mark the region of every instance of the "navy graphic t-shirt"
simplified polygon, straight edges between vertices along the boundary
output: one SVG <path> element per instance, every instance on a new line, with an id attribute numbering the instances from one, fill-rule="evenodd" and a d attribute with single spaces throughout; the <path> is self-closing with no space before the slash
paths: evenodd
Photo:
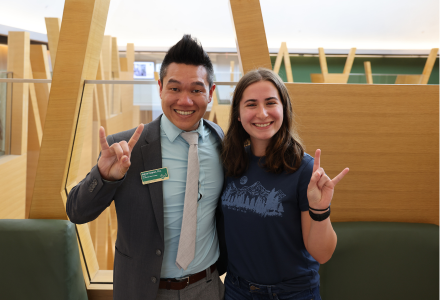
<path id="1" fill-rule="evenodd" d="M 224 191 L 221 198 L 225 224 L 226 243 L 228 252 L 228 269 L 240 277 L 255 283 L 267 285 L 275 285 L 290 291 L 299 291 L 319 285 L 319 264 L 307 251 L 303 241 L 301 225 L 301 211 L 308 211 L 307 189 L 313 170 L 313 158 L 305 153 L 300 167 L 296 172 L 276 174 L 267 171 L 258 165 L 260 158 L 253 155 L 248 146 L 246 150 L 250 158 L 249 169 L 239 178 L 227 177 Z M 260 164 L 265 163 L 262 157 Z"/>

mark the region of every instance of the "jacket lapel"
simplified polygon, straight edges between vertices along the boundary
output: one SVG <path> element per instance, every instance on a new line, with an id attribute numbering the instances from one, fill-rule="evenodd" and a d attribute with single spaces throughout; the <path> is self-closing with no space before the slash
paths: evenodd
<path id="1" fill-rule="evenodd" d="M 141 148 L 143 163 L 145 171 L 162 168 L 162 161 L 160 137 L 160 122 L 161 116 L 148 124 L 146 129 L 145 136 L 146 145 L 141 146 Z M 164 239 L 164 224 L 163 201 L 163 188 L 162 181 L 153 183 L 147 185 L 148 187 L 154 212 L 157 223 L 162 239 Z"/>

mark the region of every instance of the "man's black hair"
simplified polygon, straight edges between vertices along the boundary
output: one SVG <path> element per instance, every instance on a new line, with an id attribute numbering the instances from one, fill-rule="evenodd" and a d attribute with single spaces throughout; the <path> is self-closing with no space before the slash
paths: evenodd
<path id="1" fill-rule="evenodd" d="M 209 84 L 209 88 L 211 88 L 213 84 L 214 73 L 212 64 L 208 54 L 204 51 L 202 46 L 196 38 L 192 38 L 190 34 L 185 34 L 180 41 L 170 48 L 166 54 L 161 66 L 160 73 L 160 81 L 163 86 L 163 80 L 166 75 L 168 66 L 172 63 L 183 64 L 198 66 L 204 66 L 207 72 L 207 79 Z"/>

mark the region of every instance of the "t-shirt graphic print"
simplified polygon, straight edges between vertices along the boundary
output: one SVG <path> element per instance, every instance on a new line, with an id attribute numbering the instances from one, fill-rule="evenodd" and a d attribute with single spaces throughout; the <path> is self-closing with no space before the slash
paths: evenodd
<path id="1" fill-rule="evenodd" d="M 284 211 L 281 201 L 286 195 L 281 190 L 277 190 L 274 188 L 270 191 L 264 188 L 264 186 L 258 181 L 250 186 L 245 186 L 238 189 L 233 181 L 229 183 L 222 195 L 222 206 L 234 210 L 238 210 L 244 213 L 250 212 L 255 213 L 263 217 L 272 216 L 281 216 Z M 240 180 L 240 183 L 248 181 L 243 179 L 247 176 L 243 176 Z"/>

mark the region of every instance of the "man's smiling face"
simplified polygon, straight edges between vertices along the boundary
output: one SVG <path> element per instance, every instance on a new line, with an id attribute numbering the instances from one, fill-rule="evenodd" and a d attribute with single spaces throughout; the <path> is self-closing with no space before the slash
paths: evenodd
<path id="1" fill-rule="evenodd" d="M 206 112 L 207 106 L 211 100 L 215 85 L 210 88 L 207 78 L 207 72 L 204 66 L 197 66 L 182 64 L 172 63 L 167 67 L 166 75 L 163 79 L 163 85 L 159 79 L 160 93 L 163 113 L 172 123 L 180 129 L 185 131 L 189 131 L 197 129 L 200 120 Z"/>

